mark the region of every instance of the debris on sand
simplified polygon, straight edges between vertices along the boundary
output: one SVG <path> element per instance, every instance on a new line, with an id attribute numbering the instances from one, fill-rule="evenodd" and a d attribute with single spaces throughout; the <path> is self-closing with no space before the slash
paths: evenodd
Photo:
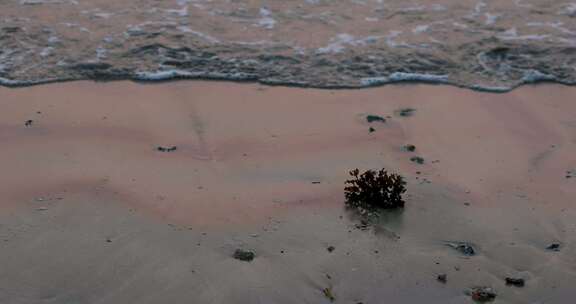
<path id="1" fill-rule="evenodd" d="M 335 248 L 334 246 L 331 246 L 327 247 L 327 249 L 328 252 L 332 252 L 336 249 Z"/>
<path id="2" fill-rule="evenodd" d="M 397 115 L 401 116 L 402 117 L 407 117 L 412 116 L 415 112 L 416 110 L 412 108 L 404 108 L 396 111 Z"/>
<path id="3" fill-rule="evenodd" d="M 521 278 L 514 278 L 509 277 L 505 278 L 506 285 L 510 285 L 518 287 L 524 287 L 525 283 L 525 280 Z"/>
<path id="4" fill-rule="evenodd" d="M 233 255 L 234 258 L 241 261 L 250 262 L 255 258 L 255 253 L 251 251 L 247 250 L 240 249 L 236 249 L 236 250 Z"/>
<path id="5" fill-rule="evenodd" d="M 366 116 L 366 120 L 368 123 L 377 122 L 386 122 L 385 118 L 382 117 L 377 115 L 368 115 Z"/>
<path id="6" fill-rule="evenodd" d="M 410 158 L 411 161 L 418 164 L 423 164 L 424 162 L 424 158 L 423 158 L 419 156 L 414 156 Z"/>
<path id="7" fill-rule="evenodd" d="M 369 133 L 372 133 L 376 131 L 376 129 L 372 127 L 369 128 Z"/>
<path id="8" fill-rule="evenodd" d="M 177 147 L 175 146 L 168 147 L 158 146 L 156 149 L 157 151 L 162 152 L 173 152 L 177 150 Z"/>
<path id="9" fill-rule="evenodd" d="M 331 301 L 329 302 L 334 302 L 335 300 L 335 298 L 332 292 L 332 288 L 331 287 L 327 287 L 322 290 L 325 297 Z"/>
<path id="10" fill-rule="evenodd" d="M 378 171 L 372 170 L 368 170 L 361 174 L 358 168 L 349 172 L 353 178 L 345 182 L 346 185 L 344 189 L 346 201 L 346 205 L 361 211 L 365 211 L 377 209 L 393 209 L 403 207 L 405 203 L 402 196 L 406 191 L 406 183 L 401 175 L 389 173 L 384 169 Z"/>
<path id="11" fill-rule="evenodd" d="M 547 249 L 545 250 L 552 251 L 560 251 L 561 244 L 557 243 L 553 243 L 551 244 L 545 248 Z"/>
<path id="12" fill-rule="evenodd" d="M 467 293 L 474 301 L 482 303 L 494 301 L 497 295 L 491 287 L 473 287 L 468 290 Z"/>
<path id="13" fill-rule="evenodd" d="M 476 255 L 476 250 L 472 244 L 467 242 L 455 241 L 457 242 L 446 242 L 446 245 L 456 250 L 462 254 L 466 256 L 472 256 Z"/>
<path id="14" fill-rule="evenodd" d="M 447 283 L 447 274 L 439 274 L 437 277 L 437 281 L 438 281 L 444 284 Z"/>
<path id="15" fill-rule="evenodd" d="M 405 150 L 409 152 L 414 152 L 416 150 L 416 146 L 412 144 L 408 144 L 403 147 L 404 149 Z"/>
<path id="16" fill-rule="evenodd" d="M 34 122 L 33 120 L 28 120 L 25 122 L 25 126 L 28 127 L 32 126 Z"/>
<path id="17" fill-rule="evenodd" d="M 574 170 L 567 170 L 566 172 L 566 176 L 564 176 L 568 179 L 572 178 L 576 178 L 576 169 L 572 169 Z"/>

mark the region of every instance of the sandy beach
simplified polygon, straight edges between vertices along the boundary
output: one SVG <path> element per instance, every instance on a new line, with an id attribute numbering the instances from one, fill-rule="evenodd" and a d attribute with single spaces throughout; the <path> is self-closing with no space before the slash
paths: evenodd
<path id="1" fill-rule="evenodd" d="M 337 303 L 473 303 L 465 291 L 473 286 L 490 286 L 498 293 L 495 303 L 573 303 L 576 295 L 576 200 L 576 88 L 550 84 L 524 87 L 505 94 L 482 93 L 452 87 L 425 85 L 398 85 L 359 90 L 318 90 L 220 82 L 180 81 L 152 84 L 125 82 L 70 82 L 18 89 L 0 88 L 0 279 L 0 303 L 331 303 L 322 290 L 330 289 Z M 403 211 L 384 213 L 378 222 L 364 228 L 358 217 L 344 208 L 343 186 L 349 170 L 386 168 L 407 177 L 407 203 Z M 446 242 L 470 242 L 478 252 L 470 258 L 448 246 Z M 251 263 L 232 258 L 237 248 L 253 250 L 257 255 Z M 523 278 L 527 284 L 523 288 L 505 285 L 505 277 Z M 379 115 L 387 121 L 367 123 L 366 115 Z M 400 116 L 399 109 L 414 108 L 411 116 Z M 425 159 L 422 165 L 409 160 L 416 155 Z M 447 283 L 437 282 L 438 274 L 447 274 Z M 158 151 L 158 147 L 178 147 L 172 152 Z M 402 149 L 407 144 L 416 145 L 414 153 Z M 559 244 L 559 251 L 546 250 L 552 244 Z"/>

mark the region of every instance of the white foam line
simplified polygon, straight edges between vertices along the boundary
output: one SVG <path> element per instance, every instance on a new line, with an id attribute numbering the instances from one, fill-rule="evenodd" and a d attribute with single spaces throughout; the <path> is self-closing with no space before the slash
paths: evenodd
<path id="1" fill-rule="evenodd" d="M 180 17 L 187 17 L 189 14 L 187 5 L 186 5 L 184 6 L 183 6 L 179 9 L 169 9 L 163 10 L 167 13 L 176 15 Z"/>
<path id="2" fill-rule="evenodd" d="M 0 77 L 0 84 L 8 86 L 14 86 L 21 85 L 21 83 L 22 82 Z"/>
<path id="3" fill-rule="evenodd" d="M 176 79 L 181 78 L 211 78 L 216 79 L 239 80 L 243 80 L 250 79 L 254 78 L 254 75 L 239 72 L 237 73 L 223 73 L 217 72 L 209 73 L 191 72 L 180 70 L 163 70 L 165 71 L 145 72 L 136 72 L 132 78 L 135 80 L 146 81 L 160 81 Z"/>
<path id="4" fill-rule="evenodd" d="M 277 22 L 276 20 L 272 18 L 272 12 L 268 9 L 264 7 L 260 8 L 259 12 L 261 17 L 258 22 L 258 26 L 262 27 L 266 29 L 273 29 L 275 26 Z"/>
<path id="5" fill-rule="evenodd" d="M 32 5 L 51 4 L 70 4 L 77 5 L 78 3 L 77 1 L 73 0 L 21 0 L 20 3 L 22 5 Z"/>
<path id="6" fill-rule="evenodd" d="M 333 53 L 331 54 L 339 53 L 345 50 L 347 46 L 363 46 L 368 44 L 373 43 L 382 38 L 381 36 L 370 36 L 356 39 L 355 37 L 346 33 L 342 33 L 344 34 L 339 34 L 334 38 L 331 39 L 331 43 L 324 47 L 318 48 L 316 51 L 317 54 L 326 54 Z"/>
<path id="7" fill-rule="evenodd" d="M 449 75 L 438 75 L 430 74 L 412 73 L 398 72 L 394 72 L 388 76 L 376 77 L 369 77 L 360 79 L 360 83 L 364 86 L 371 86 L 388 83 L 408 81 L 416 81 L 432 83 L 447 83 L 449 79 Z"/>
<path id="8" fill-rule="evenodd" d="M 47 79 L 31 81 L 24 81 L 14 80 L 2 77 L 0 77 L 0 85 L 11 87 L 13 87 L 30 86 L 57 81 L 60 79 Z"/>
<path id="9" fill-rule="evenodd" d="M 416 34 L 424 33 L 424 32 L 428 31 L 428 30 L 430 26 L 428 25 L 421 25 L 414 27 L 412 30 L 413 33 Z"/>
<path id="10" fill-rule="evenodd" d="M 448 81 L 448 75 L 440 75 L 426 74 L 414 73 L 394 72 L 389 77 L 391 81 L 421 81 L 434 82 L 443 83 Z"/>
<path id="11" fill-rule="evenodd" d="M 220 43 L 220 40 L 207 34 L 197 31 L 193 30 L 188 26 L 181 26 L 177 27 L 178 30 L 185 33 L 190 33 L 195 35 L 211 43 L 216 44 Z"/>
<path id="12" fill-rule="evenodd" d="M 523 83 L 535 83 L 541 81 L 551 81 L 556 79 L 557 78 L 551 75 L 545 74 L 537 70 L 527 70 L 529 71 L 525 71 L 522 80 Z"/>
<path id="13" fill-rule="evenodd" d="M 134 78 L 137 80 L 156 81 L 167 80 L 176 78 L 181 77 L 192 77 L 195 75 L 187 71 L 175 70 L 166 70 L 168 71 L 145 72 L 139 72 L 135 73 Z"/>
<path id="14" fill-rule="evenodd" d="M 550 27 L 555 29 L 565 34 L 574 35 L 576 35 L 576 32 L 563 27 L 564 23 L 559 21 L 557 22 L 530 22 L 526 23 L 527 26 L 536 27 Z"/>
<path id="15" fill-rule="evenodd" d="M 516 28 L 511 28 L 503 33 L 496 36 L 498 38 L 502 40 L 542 40 L 549 37 L 549 35 L 526 35 L 518 36 Z"/>
<path id="16" fill-rule="evenodd" d="M 559 12 L 559 14 L 563 14 L 567 15 L 572 16 L 576 15 L 576 3 L 567 3 L 564 8 Z"/>

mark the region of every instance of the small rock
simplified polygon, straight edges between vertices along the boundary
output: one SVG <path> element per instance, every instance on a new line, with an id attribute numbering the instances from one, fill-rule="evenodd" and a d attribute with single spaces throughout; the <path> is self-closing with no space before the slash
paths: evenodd
<path id="1" fill-rule="evenodd" d="M 481 303 L 494 301 L 497 295 L 496 294 L 491 287 L 472 287 L 468 292 L 468 293 L 474 301 L 481 302 Z"/>
<path id="2" fill-rule="evenodd" d="M 386 121 L 385 118 L 382 117 L 377 115 L 368 115 L 366 116 L 366 120 L 368 123 L 377 122 L 384 122 Z"/>
<path id="3" fill-rule="evenodd" d="M 408 117 L 413 115 L 416 110 L 412 108 L 402 108 L 404 109 L 397 110 L 397 115 L 404 117 Z"/>
<path id="4" fill-rule="evenodd" d="M 560 249 L 561 245 L 558 243 L 553 243 L 546 247 L 547 250 L 552 251 L 560 251 Z"/>
<path id="5" fill-rule="evenodd" d="M 410 158 L 411 161 L 418 164 L 423 164 L 424 162 L 424 158 L 423 158 L 419 156 L 414 156 Z"/>
<path id="6" fill-rule="evenodd" d="M 447 242 L 446 245 L 458 251 L 464 255 L 467 256 L 473 256 L 477 253 L 474 247 L 471 243 L 463 242 Z"/>
<path id="7" fill-rule="evenodd" d="M 376 129 L 372 127 L 369 128 L 369 133 L 372 133 L 376 131 Z"/>
<path id="8" fill-rule="evenodd" d="M 255 257 L 255 253 L 251 251 L 247 250 L 240 249 L 236 249 L 236 250 L 233 255 L 234 258 L 238 260 L 249 262 L 253 260 Z"/>
<path id="9" fill-rule="evenodd" d="M 328 247 L 327 248 L 328 252 L 332 252 L 336 249 L 335 248 L 334 246 L 330 246 Z"/>
<path id="10" fill-rule="evenodd" d="M 32 120 L 28 120 L 25 122 L 25 126 L 28 127 L 32 126 L 32 125 L 34 121 Z"/>
<path id="11" fill-rule="evenodd" d="M 437 277 L 437 281 L 438 281 L 445 284 L 447 281 L 447 274 L 439 274 Z"/>
<path id="12" fill-rule="evenodd" d="M 177 147 L 176 146 L 166 147 L 158 146 L 156 149 L 157 151 L 162 152 L 173 152 L 177 150 Z"/>
<path id="13" fill-rule="evenodd" d="M 406 151 L 413 152 L 416 150 L 416 146 L 412 144 L 408 144 L 404 146 L 404 148 Z"/>
<path id="14" fill-rule="evenodd" d="M 512 285 L 518 287 L 524 287 L 525 283 L 525 280 L 520 278 L 512 278 L 509 277 L 505 278 L 506 285 Z"/>

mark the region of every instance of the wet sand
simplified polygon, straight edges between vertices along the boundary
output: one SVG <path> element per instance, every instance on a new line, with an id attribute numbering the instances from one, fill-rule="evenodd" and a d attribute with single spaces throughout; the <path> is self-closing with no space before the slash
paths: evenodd
<path id="1" fill-rule="evenodd" d="M 4 303 L 328 303 L 321 290 L 330 287 L 338 303 L 471 303 L 464 291 L 471 286 L 491 286 L 498 292 L 497 303 L 572 303 L 576 291 L 575 224 L 576 171 L 576 114 L 575 88 L 553 85 L 523 87 L 507 94 L 491 94 L 440 86 L 409 85 L 359 90 L 315 90 L 228 83 L 183 81 L 149 85 L 121 82 L 106 83 L 78 82 L 14 89 L 0 88 L 0 164 L 0 296 Z M 355 227 L 359 220 L 344 209 L 342 188 L 348 170 L 386 167 L 408 178 L 408 199 L 404 212 L 384 215 L 379 223 L 364 231 Z M 445 241 L 468 241 L 478 248 L 478 256 L 465 257 L 445 245 Z M 257 258 L 248 264 L 231 258 L 236 248 L 254 249 Z M 520 277 L 526 280 L 525 288 L 505 286 L 504 277 Z M 386 116 L 386 123 L 366 123 L 367 114 Z M 396 110 L 409 107 L 416 110 L 411 117 L 399 117 Z M 449 275 L 447 284 L 438 283 L 435 278 L 442 273 Z M 157 146 L 178 147 L 174 152 L 158 152 Z M 426 160 L 421 166 L 409 160 L 416 154 Z M 552 243 L 561 243 L 558 253 L 545 250 Z M 416 152 L 402 151 L 405 144 L 416 144 Z"/>

